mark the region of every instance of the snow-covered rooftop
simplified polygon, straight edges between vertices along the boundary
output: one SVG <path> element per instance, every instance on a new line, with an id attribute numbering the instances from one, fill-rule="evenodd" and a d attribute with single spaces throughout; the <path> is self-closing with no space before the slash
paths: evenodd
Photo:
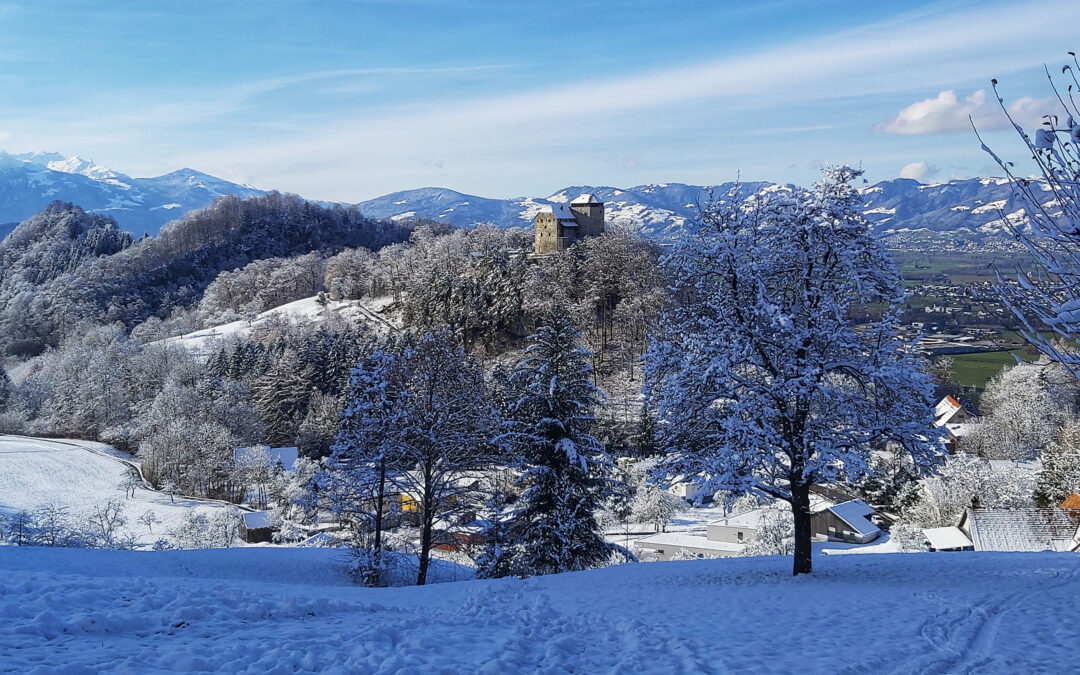
<path id="1" fill-rule="evenodd" d="M 879 528 L 868 519 L 875 513 L 874 509 L 860 500 L 852 500 L 827 508 L 861 535 L 868 535 L 880 532 Z"/>
<path id="2" fill-rule="evenodd" d="M 269 512 L 265 511 L 251 512 L 242 514 L 242 518 L 245 526 L 248 530 L 266 528 L 270 527 Z"/>
<path id="3" fill-rule="evenodd" d="M 932 548 L 938 550 L 960 549 L 973 546 L 970 540 L 958 527 L 953 526 L 949 527 L 928 528 L 921 530 Z"/>
<path id="4" fill-rule="evenodd" d="M 601 204 L 592 193 L 583 193 L 570 202 L 570 203 L 575 205 L 580 204 Z"/>
<path id="5" fill-rule="evenodd" d="M 989 508 L 985 509 L 968 509 L 959 527 L 968 533 L 976 551 L 1066 551 L 1075 549 L 1078 526 L 1077 518 L 1067 511 L 1055 508 L 1042 509 L 1038 508 L 1014 509 Z"/>
<path id="6" fill-rule="evenodd" d="M 714 541 L 703 536 L 680 532 L 669 532 L 656 534 L 646 538 L 635 540 L 635 545 L 653 550 L 665 546 L 729 552 L 742 552 L 744 544 Z"/>

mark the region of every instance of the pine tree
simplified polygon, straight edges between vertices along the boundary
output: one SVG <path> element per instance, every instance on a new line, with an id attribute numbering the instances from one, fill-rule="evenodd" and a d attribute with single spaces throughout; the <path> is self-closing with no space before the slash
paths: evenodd
<path id="1" fill-rule="evenodd" d="M 295 351 L 287 350 L 264 376 L 257 380 L 253 389 L 253 398 L 256 408 L 266 427 L 267 442 L 274 446 L 289 445 L 295 441 L 300 426 L 306 416 L 311 395 L 311 368 L 302 364 Z"/>
<path id="2" fill-rule="evenodd" d="M 501 439 L 520 457 L 524 470 L 518 482 L 524 490 L 507 524 L 510 546 L 502 555 L 494 575 L 530 576 L 588 569 L 607 562 L 614 550 L 605 540 L 596 516 L 612 486 L 611 463 L 601 444 L 591 435 L 596 408 L 602 404 L 602 394 L 591 380 L 590 354 L 577 344 L 579 334 L 568 314 L 556 312 L 533 335 L 521 361 L 509 380 L 521 396 L 511 408 L 511 418 Z"/>

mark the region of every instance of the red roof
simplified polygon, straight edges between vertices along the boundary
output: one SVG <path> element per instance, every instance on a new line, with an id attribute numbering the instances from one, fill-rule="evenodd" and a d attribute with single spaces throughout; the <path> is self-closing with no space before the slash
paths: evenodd
<path id="1" fill-rule="evenodd" d="M 1065 509 L 1080 509 L 1080 496 L 1076 493 L 1074 493 L 1064 500 L 1060 506 L 1060 508 Z"/>

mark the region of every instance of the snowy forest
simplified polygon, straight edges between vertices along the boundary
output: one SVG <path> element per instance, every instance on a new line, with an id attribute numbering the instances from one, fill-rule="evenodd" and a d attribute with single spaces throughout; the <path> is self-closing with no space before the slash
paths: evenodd
<path id="1" fill-rule="evenodd" d="M 859 170 L 830 167 L 814 187 L 716 195 L 694 233 L 664 244 L 616 227 L 550 255 L 530 256 L 532 233 L 521 228 L 454 228 L 430 221 L 372 221 L 353 208 L 315 204 L 292 195 L 225 197 L 170 224 L 158 236 L 135 239 L 114 221 L 59 201 L 16 227 L 0 244 L 0 433 L 102 442 L 139 458 L 143 479 L 165 493 L 269 508 L 278 544 L 296 543 L 330 530 L 352 551 L 354 578 L 368 585 L 389 584 L 403 553 L 416 554 L 415 584 L 426 583 L 432 558 L 451 552 L 485 577 L 529 576 L 579 570 L 636 560 L 640 552 L 617 542 L 619 528 L 663 530 L 678 513 L 712 501 L 735 513 L 749 505 L 773 510 L 745 554 L 793 554 L 795 574 L 811 572 L 812 501 L 822 488 L 843 491 L 893 515 L 891 539 L 906 550 L 920 550 L 924 529 L 952 526 L 970 506 L 1013 508 L 1054 506 L 1080 488 L 1080 389 L 1075 372 L 1077 231 L 1076 157 L 1080 127 L 1069 114 L 1024 138 L 1060 210 L 1047 210 L 1028 179 L 1014 178 L 1016 189 L 1033 203 L 1033 228 L 1017 234 L 1057 277 L 1000 276 L 1000 293 L 1046 358 L 1003 370 L 968 407 L 979 419 L 953 454 L 933 416 L 936 402 L 959 391 L 948 359 L 921 356 L 903 318 L 904 281 L 860 213 Z M 22 514 L 5 526 L 13 542 L 119 545 L 114 536 L 58 538 L 55 513 Z M 297 447 L 299 457 L 293 470 L 238 459 L 237 449 Z M 196 532 L 228 525 L 192 522 L 159 547 L 232 543 L 233 534 L 207 539 Z M 276 310 L 304 302 L 319 319 Z M 204 332 L 217 336 L 193 349 L 183 340 Z M 690 482 L 696 494 L 677 498 L 671 489 Z M 94 522 L 118 519 L 106 508 Z"/>

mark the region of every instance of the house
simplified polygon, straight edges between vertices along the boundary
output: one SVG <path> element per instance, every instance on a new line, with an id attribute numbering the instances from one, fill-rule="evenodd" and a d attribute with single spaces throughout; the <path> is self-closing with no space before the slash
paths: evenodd
<path id="1" fill-rule="evenodd" d="M 637 547 L 654 553 L 664 561 L 681 554 L 696 557 L 730 557 L 739 555 L 765 524 L 768 512 L 765 506 L 732 514 L 708 523 L 704 535 L 685 532 L 676 532 L 657 534 L 634 542 Z M 869 543 L 880 536 L 882 530 L 870 519 L 877 514 L 872 508 L 860 500 L 850 500 L 836 505 L 819 494 L 811 494 L 811 527 L 814 538 L 819 541 L 839 541 L 857 544 Z"/>
<path id="2" fill-rule="evenodd" d="M 268 511 L 259 511 L 255 512 L 246 512 L 241 515 L 240 530 L 240 536 L 242 540 L 248 543 L 260 543 L 271 542 L 274 530 L 270 522 Z"/>
<path id="3" fill-rule="evenodd" d="M 951 423 L 959 423 L 970 420 L 971 416 L 955 398 L 950 395 L 942 399 L 937 405 L 934 412 L 935 418 L 934 425 L 936 429 Z"/>
<path id="4" fill-rule="evenodd" d="M 591 194 L 582 194 L 569 203 L 558 203 L 542 207 L 534 217 L 534 255 L 546 255 L 564 251 L 575 243 L 588 237 L 601 235 L 604 230 L 604 203 L 599 201 Z"/>
<path id="5" fill-rule="evenodd" d="M 1080 545 L 1078 534 L 1079 520 L 1075 512 L 1057 508 L 1035 508 L 1013 509 L 991 508 L 968 508 L 962 516 L 958 528 L 972 543 L 972 551 L 1036 552 L 1041 551 L 1076 551 Z"/>
<path id="6" fill-rule="evenodd" d="M 974 547 L 972 542 L 964 532 L 956 526 L 922 529 L 929 551 L 973 551 Z"/>
<path id="7" fill-rule="evenodd" d="M 972 417 L 955 398 L 950 395 L 942 399 L 935 408 L 934 414 L 935 418 L 934 427 L 940 429 L 944 428 L 946 435 L 945 442 L 949 452 L 954 453 L 958 450 L 960 438 L 972 432 L 975 428 Z"/>
<path id="8" fill-rule="evenodd" d="M 868 543 L 880 537 L 881 530 L 870 518 L 877 514 L 874 509 L 861 500 L 851 500 L 846 502 L 827 507 L 811 515 L 811 527 L 813 536 L 818 540 L 837 541 L 858 544 Z"/>

